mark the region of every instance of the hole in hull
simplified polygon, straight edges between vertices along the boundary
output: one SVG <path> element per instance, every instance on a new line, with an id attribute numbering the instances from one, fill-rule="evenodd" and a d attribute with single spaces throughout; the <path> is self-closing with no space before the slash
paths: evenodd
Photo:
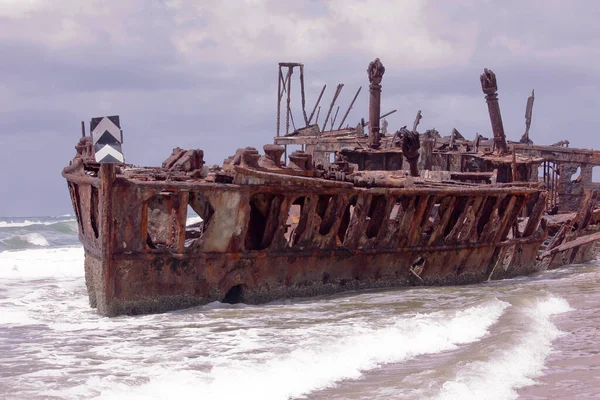
<path id="1" fill-rule="evenodd" d="M 335 206 L 336 202 L 336 198 L 331 195 L 319 195 L 316 212 L 321 217 L 321 222 L 319 232 L 322 235 L 326 235 L 330 233 L 331 228 L 335 222 L 336 218 Z"/>
<path id="2" fill-rule="evenodd" d="M 84 227 L 83 221 L 81 217 L 81 202 L 78 185 L 73 183 L 69 183 L 69 187 L 72 200 L 77 221 L 82 234 L 85 232 Z"/>
<path id="3" fill-rule="evenodd" d="M 203 220 L 193 209 L 189 204 L 187 210 L 185 241 L 185 247 L 190 247 L 194 243 L 196 239 L 200 238 L 204 232 L 205 225 Z"/>
<path id="4" fill-rule="evenodd" d="M 98 209 L 99 205 L 98 188 L 92 186 L 91 190 L 90 211 L 90 220 L 91 226 L 93 230 L 95 238 L 99 238 L 98 223 Z"/>
<path id="5" fill-rule="evenodd" d="M 305 197 L 298 197 L 293 203 L 290 208 L 288 212 L 288 216 L 286 222 L 286 231 L 284 235 L 289 247 L 293 247 L 296 243 L 302 232 L 300 231 L 304 228 L 301 225 L 302 210 L 304 206 Z"/>
<path id="6" fill-rule="evenodd" d="M 262 242 L 266 227 L 268 214 L 269 214 L 270 203 L 266 196 L 257 195 L 250 201 L 250 215 L 246 241 L 246 248 L 249 250 L 263 250 Z M 264 204 L 265 207 L 260 207 Z M 260 196 L 260 202 L 258 201 Z"/>
<path id="7" fill-rule="evenodd" d="M 241 303 L 243 298 L 243 290 L 242 285 L 234 285 L 236 286 L 231 287 L 224 297 L 222 301 L 221 300 L 222 303 L 233 304 Z"/>
<path id="8" fill-rule="evenodd" d="M 343 245 L 350 222 L 354 214 L 354 211 L 357 200 L 357 197 L 352 197 L 346 206 L 338 232 L 338 245 Z"/>
<path id="9" fill-rule="evenodd" d="M 212 206 L 207 196 L 201 193 L 190 193 L 188 202 L 186 228 L 185 245 L 186 248 L 193 247 L 204 240 L 203 238 L 207 232 L 214 214 L 215 210 Z"/>
<path id="10" fill-rule="evenodd" d="M 377 195 L 372 199 L 369 210 L 367 218 L 368 224 L 367 223 L 366 236 L 370 239 L 376 237 L 379 231 L 386 216 L 385 214 L 386 210 L 386 200 L 385 196 L 381 195 Z"/>

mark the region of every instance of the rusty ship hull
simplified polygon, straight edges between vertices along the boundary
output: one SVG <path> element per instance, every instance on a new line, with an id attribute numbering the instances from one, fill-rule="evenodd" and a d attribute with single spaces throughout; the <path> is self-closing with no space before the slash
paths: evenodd
<path id="1" fill-rule="evenodd" d="M 86 280 L 91 305 L 104 315 L 134 314 L 166 311 L 217 301 L 259 303 L 283 298 L 309 296 L 359 289 L 424 285 L 466 284 L 532 273 L 543 267 L 536 260 L 538 250 L 546 238 L 544 232 L 537 229 L 543 206 L 516 238 L 510 237 L 518 215 L 529 203 L 542 204 L 546 193 L 535 187 L 462 188 L 458 190 L 439 187 L 357 188 L 345 182 L 312 182 L 312 186 L 300 185 L 302 178 L 286 176 L 239 167 L 244 182 L 252 175 L 255 184 L 141 181 L 110 172 L 115 167 L 102 166 L 97 177 L 86 174 L 84 163 L 75 163 L 64 175 L 68 182 L 79 224 L 81 241 L 84 245 Z M 202 236 L 190 240 L 191 233 L 186 225 L 188 205 L 205 219 Z M 288 224 L 293 207 L 298 210 L 296 223 Z M 265 177 L 277 180 L 278 185 L 270 185 Z M 316 191 L 315 183 L 323 184 Z"/>
<path id="2" fill-rule="evenodd" d="M 448 140 L 417 131 L 420 110 L 412 130 L 403 128 L 390 137 L 379 129 L 382 64 L 378 58 L 369 65 L 369 123 L 362 121 L 356 129 L 342 128 L 347 111 L 338 130 L 327 133 L 311 122 L 323 91 L 309 118 L 304 108 L 304 89 L 301 93 L 305 128 L 290 133 L 290 89 L 292 70 L 299 66 L 302 89 L 303 65 L 296 63 L 280 63 L 278 79 L 277 136 L 261 155 L 255 148 L 241 148 L 221 166 L 205 167 L 202 150 L 175 149 L 160 167 L 139 167 L 122 163 L 96 163 L 95 142 L 83 130 L 76 156 L 62 174 L 67 181 L 85 253 L 85 276 L 91 306 L 107 316 L 161 312 L 214 302 L 257 304 L 284 298 L 314 296 L 351 290 L 422 285 L 470 284 L 513 277 L 594 259 L 600 242 L 600 213 L 597 208 L 597 193 L 589 182 L 595 158 L 578 151 L 545 151 L 528 144 L 525 148 L 506 142 L 500 117 L 494 73 L 486 69 L 481 79 L 492 122 L 493 140 L 477 137 L 472 143 L 452 135 Z M 567 186 L 567 173 L 577 161 L 585 171 L 582 185 Z M 326 127 L 335 102 L 343 84 L 339 85 L 324 122 Z M 563 209 L 561 215 L 552 215 L 559 202 Z M 538 169 L 544 167 L 544 181 L 538 180 Z M 302 146 L 288 155 L 288 145 Z M 278 134 L 284 117 L 286 134 Z M 287 108 L 283 112 L 281 103 L 287 94 Z M 191 215 L 200 220 L 188 224 Z"/>

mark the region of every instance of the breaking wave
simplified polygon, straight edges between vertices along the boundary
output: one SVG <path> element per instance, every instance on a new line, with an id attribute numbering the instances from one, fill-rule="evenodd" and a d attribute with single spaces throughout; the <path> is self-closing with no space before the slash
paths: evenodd
<path id="1" fill-rule="evenodd" d="M 33 219 L 15 218 L 11 219 L 5 218 L 0 221 L 0 251 L 9 250 L 18 250 L 33 249 L 41 247 L 54 247 L 77 244 L 77 239 L 78 228 L 76 219 L 61 217 L 44 217 Z"/>
<path id="2" fill-rule="evenodd" d="M 40 247 L 46 247 L 51 245 L 46 238 L 42 235 L 38 233 L 28 233 L 30 234 L 18 235 L 12 235 L 5 239 L 1 239 L 0 242 L 6 247 L 10 249 L 22 249 Z"/>
<path id="3" fill-rule="evenodd" d="M 36 225 L 43 226 L 47 226 L 51 225 L 62 224 L 70 222 L 76 222 L 76 219 L 70 218 L 71 219 L 55 220 L 51 221 L 33 220 L 13 221 L 15 220 L 5 221 L 0 221 L 0 228 L 14 228 L 34 226 Z"/>
<path id="4" fill-rule="evenodd" d="M 71 215 L 68 214 L 56 217 L 17 218 L 0 218 L 0 251 L 13 250 L 21 250 L 34 249 L 42 247 L 55 247 L 69 246 L 79 244 L 78 235 L 78 221 Z M 199 224 L 202 220 L 199 216 L 192 214 L 187 220 L 187 226 Z"/>
<path id="5" fill-rule="evenodd" d="M 452 399 L 514 399 L 518 397 L 517 389 L 534 384 L 533 379 L 542 375 L 545 361 L 552 349 L 552 342 L 563 334 L 550 320 L 553 315 L 564 313 L 572 310 L 567 301 L 558 297 L 550 297 L 537 300 L 531 305 L 519 309 L 523 322 L 525 332 L 519 336 L 512 346 L 492 352 L 487 361 L 475 361 L 466 365 L 459 370 L 455 379 L 444 383 L 441 392 L 437 398 L 441 400 Z"/>
<path id="6" fill-rule="evenodd" d="M 361 378 L 363 372 L 387 363 L 399 362 L 426 354 L 431 354 L 454 349 L 461 345 L 477 341 L 487 334 L 489 329 L 500 317 L 509 304 L 496 299 L 483 305 L 452 312 L 438 312 L 394 319 L 389 326 L 376 328 L 359 324 L 327 327 L 327 329 L 313 330 L 309 328 L 304 332 L 304 338 L 295 343 L 288 352 L 262 359 L 254 357 L 244 358 L 237 354 L 214 354 L 211 358 L 213 366 L 209 372 L 186 370 L 163 370 L 148 383 L 140 386 L 132 386 L 120 383 L 96 382 L 95 385 L 106 386 L 102 398 L 200 398 L 221 399 L 242 398 L 285 399 L 297 397 L 314 391 L 332 386 L 341 380 Z M 280 338 L 258 332 L 259 336 L 272 343 L 249 343 L 248 348 L 260 352 L 259 348 L 274 346 Z"/>

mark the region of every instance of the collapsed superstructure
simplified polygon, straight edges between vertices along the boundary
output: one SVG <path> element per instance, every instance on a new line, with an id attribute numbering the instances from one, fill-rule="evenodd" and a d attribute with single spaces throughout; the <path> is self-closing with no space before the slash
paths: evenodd
<path id="1" fill-rule="evenodd" d="M 597 196 L 591 181 L 591 167 L 600 164 L 599 152 L 552 146 L 507 143 L 501 121 L 495 75 L 487 69 L 481 79 L 492 121 L 493 139 L 465 140 L 457 131 L 443 139 L 434 130 L 419 134 L 420 111 L 411 130 L 403 128 L 391 136 L 380 130 L 380 96 L 384 67 L 378 59 L 369 64 L 369 120 L 354 128 L 341 128 L 360 90 L 336 130 L 323 131 L 312 120 L 324 90 L 309 117 L 305 109 L 303 64 L 280 62 L 278 78 L 277 136 L 274 144 L 265 145 L 262 156 L 255 148 L 240 149 L 221 166 L 206 167 L 202 150 L 175 149 L 161 167 L 137 167 L 128 164 L 96 163 L 92 141 L 84 132 L 71 165 L 64 169 L 85 250 L 85 275 L 91 305 L 107 316 L 167 311 L 214 301 L 257 303 L 288 297 L 307 296 L 366 288 L 473 283 L 520 275 L 594 258 L 600 237 L 595 208 Z M 290 105 L 292 69 L 300 68 L 302 110 L 305 128 L 289 130 L 293 116 Z M 286 135 L 281 135 L 281 102 L 286 94 Z M 582 171 L 578 183 L 564 181 L 576 164 Z M 340 89 L 339 85 L 324 122 L 326 127 Z M 287 155 L 290 144 L 302 147 Z M 544 170 L 543 182 L 537 178 L 540 167 Z M 191 212 L 200 217 L 188 223 Z"/>

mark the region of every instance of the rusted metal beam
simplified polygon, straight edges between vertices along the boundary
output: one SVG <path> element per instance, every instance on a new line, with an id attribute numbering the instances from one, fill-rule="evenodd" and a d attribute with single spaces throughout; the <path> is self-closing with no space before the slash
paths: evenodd
<path id="1" fill-rule="evenodd" d="M 305 100 L 305 94 L 304 73 L 304 67 L 302 64 L 299 68 L 300 69 L 300 73 L 301 95 L 301 104 L 303 116 L 305 124 L 305 126 L 309 126 L 309 122 L 306 111 L 305 106 L 306 101 Z"/>
<path id="2" fill-rule="evenodd" d="M 543 191 L 540 195 L 540 199 L 536 203 L 528 219 L 523 232 L 523 237 L 528 237 L 534 234 L 539 225 L 541 219 L 543 215 L 547 197 L 548 193 Z"/>
<path id="3" fill-rule="evenodd" d="M 473 195 L 482 193 L 493 195 L 510 193 L 517 194 L 539 193 L 539 188 L 533 184 L 515 185 L 514 187 L 497 185 L 491 186 L 450 187 L 442 185 L 438 187 L 416 186 L 402 186 L 398 185 L 379 188 L 394 196 L 421 194 L 438 194 Z M 324 181 L 321 187 L 314 187 L 314 178 L 294 176 L 285 181 L 274 182 L 270 184 L 264 183 L 261 187 L 273 188 L 280 187 L 286 190 L 297 190 L 302 184 L 302 190 L 309 192 L 320 192 L 326 194 L 335 193 L 336 190 L 356 190 L 360 191 L 369 189 L 354 188 L 354 184 L 350 182 Z M 182 181 L 148 181 L 141 180 L 135 181 L 135 185 L 144 188 L 151 188 L 158 191 L 167 191 L 186 190 L 193 191 L 197 190 L 197 183 Z M 209 190 L 251 192 L 259 189 L 246 185 L 226 184 L 205 182 L 202 190 Z M 130 185 L 130 181 L 117 176 L 115 185 Z M 267 172 L 255 175 L 265 178 L 271 175 Z"/>
<path id="4" fill-rule="evenodd" d="M 174 244 L 176 248 L 179 253 L 183 253 L 185 245 L 186 228 L 187 218 L 187 213 L 189 197 L 189 192 L 183 191 L 175 198 L 176 202 L 174 209 L 174 226 L 176 227 L 174 237 Z"/>
<path id="5" fill-rule="evenodd" d="M 381 254 L 435 252 L 455 251 L 473 248 L 477 249 L 484 248 L 501 248 L 532 243 L 540 243 L 539 238 L 530 237 L 522 239 L 508 239 L 498 243 L 489 242 L 467 243 L 433 246 L 411 246 L 382 249 L 375 248 L 371 249 L 361 249 L 361 253 L 366 255 Z M 114 260 L 139 260 L 146 261 L 155 259 L 157 255 L 162 254 L 177 260 L 183 260 L 206 259 L 221 256 L 221 253 L 207 252 L 199 252 L 178 254 L 163 250 L 151 249 L 144 252 L 123 252 L 115 251 L 114 256 Z M 322 257 L 348 257 L 348 250 L 343 248 L 341 249 L 327 249 L 323 250 L 317 249 L 312 250 L 306 254 L 299 253 L 294 256 L 299 258 Z M 249 259 L 264 258 L 268 254 L 273 257 L 280 256 L 290 257 L 290 252 L 286 250 L 271 251 L 261 250 L 256 250 L 235 254 L 235 259 Z"/>
<path id="6" fill-rule="evenodd" d="M 337 117 L 340 107 L 341 106 L 338 106 L 335 113 L 331 123 L 330 126 L 330 131 L 333 131 L 333 127 L 335 123 L 335 121 Z"/>
<path id="7" fill-rule="evenodd" d="M 340 93 L 344 85 L 345 84 L 338 84 L 336 90 L 326 116 L 323 126 L 323 131 L 327 129 L 327 125 L 331 112 Z"/>
<path id="8" fill-rule="evenodd" d="M 315 124 L 319 124 L 318 123 L 319 116 L 321 108 L 319 105 L 317 112 L 317 114 L 315 120 Z"/>
<path id="9" fill-rule="evenodd" d="M 290 100 L 291 102 L 291 76 L 293 72 L 293 67 L 288 67 L 287 82 L 287 105 L 286 130 L 286 134 L 289 134 L 289 127 L 291 111 Z"/>
<path id="10" fill-rule="evenodd" d="M 600 240 L 600 232 L 599 232 L 579 237 L 569 242 L 560 245 L 544 252 L 538 258 L 543 259 L 548 257 L 553 256 L 560 252 L 575 248 L 584 244 Z"/>
<path id="11" fill-rule="evenodd" d="M 310 115 L 307 125 L 311 125 L 310 124 L 320 102 L 326 88 L 326 85 L 324 85 L 321 91 Z M 318 123 L 318 113 L 317 115 L 316 122 L 314 123 Z"/>
<path id="12" fill-rule="evenodd" d="M 511 169 L 512 171 L 512 181 L 514 182 L 518 181 L 518 175 L 516 157 L 516 151 L 514 147 L 513 146 L 512 157 Z"/>
<path id="13" fill-rule="evenodd" d="M 417 128 L 422 118 L 421 110 L 418 110 L 415 120 L 413 124 L 413 129 L 412 129 L 415 133 L 417 130 Z"/>
<path id="14" fill-rule="evenodd" d="M 484 216 L 488 199 L 488 196 L 479 196 L 475 202 L 473 206 L 473 210 L 474 218 L 472 224 L 471 230 L 469 233 L 469 238 L 473 241 L 479 241 L 479 225 L 482 218 L 487 218 L 487 216 Z"/>
<path id="15" fill-rule="evenodd" d="M 69 181 L 78 184 L 88 184 L 98 188 L 100 187 L 100 182 L 99 178 L 86 175 L 77 175 L 66 173 L 63 171 L 61 175 Z"/>
<path id="16" fill-rule="evenodd" d="M 533 142 L 529 137 L 529 132 L 531 124 L 532 116 L 533 105 L 535 98 L 534 94 L 534 90 L 532 90 L 532 93 L 530 97 L 528 97 L 526 108 L 525 116 L 526 122 L 526 128 L 525 132 L 520 141 L 522 143 L 529 144 L 533 144 Z"/>
<path id="17" fill-rule="evenodd" d="M 362 88 L 362 85 L 357 91 L 347 110 L 344 115 L 342 119 L 338 128 L 339 129 L 341 129 L 349 113 L 353 107 L 354 104 Z"/>
<path id="18" fill-rule="evenodd" d="M 113 259 L 113 254 L 116 247 L 114 240 L 115 236 L 113 230 L 114 226 L 113 219 L 113 214 L 115 210 L 113 206 L 113 185 L 115 181 L 116 173 L 116 165 L 112 163 L 103 163 L 100 167 L 100 178 L 99 201 L 100 213 L 99 211 L 100 225 L 100 240 L 102 252 L 102 261 L 105 273 L 104 278 L 104 293 L 99 294 L 111 298 L 115 296 L 115 279 L 114 272 L 115 263 Z M 107 312 L 110 310 L 99 310 Z"/>
<path id="19" fill-rule="evenodd" d="M 444 236 L 443 234 L 453 212 L 457 197 L 455 196 L 446 196 L 442 201 L 440 205 L 440 209 L 442 213 L 439 224 L 435 228 L 433 232 L 428 241 L 428 245 L 433 245 L 438 243 Z"/>
<path id="20" fill-rule="evenodd" d="M 494 142 L 496 149 L 501 155 L 507 153 L 507 147 L 499 105 L 498 101 L 496 76 L 490 69 L 485 68 L 483 73 L 480 77 L 482 89 L 486 97 L 490 119 L 494 136 Z"/>
<path id="21" fill-rule="evenodd" d="M 380 116 L 379 120 L 381 120 L 386 117 L 398 111 L 395 109 L 393 110 L 388 112 Z M 364 126 L 366 127 L 370 125 L 370 123 L 371 122 L 367 121 Z"/>
<path id="22" fill-rule="evenodd" d="M 282 84 L 281 86 L 282 81 L 282 77 L 281 66 L 278 66 L 278 83 L 277 104 L 277 117 L 276 134 L 278 138 L 280 135 L 280 124 L 281 106 L 281 102 L 282 96 L 281 92 Z"/>
<path id="23" fill-rule="evenodd" d="M 280 95 L 280 99 L 283 99 L 283 95 L 288 92 L 287 91 L 288 77 L 289 79 L 290 73 L 286 74 L 285 79 L 283 76 L 283 72 L 280 71 L 280 81 L 282 84 L 282 90 L 279 95 Z"/>

